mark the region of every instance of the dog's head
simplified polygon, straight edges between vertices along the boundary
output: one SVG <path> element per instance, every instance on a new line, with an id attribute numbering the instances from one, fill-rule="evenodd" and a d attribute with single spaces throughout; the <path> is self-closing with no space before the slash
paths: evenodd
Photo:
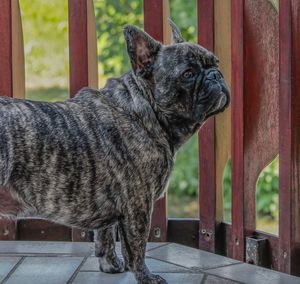
<path id="1" fill-rule="evenodd" d="M 124 31 L 127 44 L 128 53 L 132 64 L 132 68 L 136 76 L 146 81 L 152 88 L 154 99 L 158 107 L 172 120 L 181 121 L 185 120 L 194 125 L 194 129 L 200 126 L 207 118 L 224 110 L 230 104 L 229 91 L 222 74 L 218 67 L 218 58 L 213 54 L 198 44 L 188 43 L 184 41 L 179 30 L 173 22 L 169 22 L 171 23 L 173 38 L 173 44 L 169 45 L 163 45 L 138 28 L 133 26 L 125 26 Z"/>

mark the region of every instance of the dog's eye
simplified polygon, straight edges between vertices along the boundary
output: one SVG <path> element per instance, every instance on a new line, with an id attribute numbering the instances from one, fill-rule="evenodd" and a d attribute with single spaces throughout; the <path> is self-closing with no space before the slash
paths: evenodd
<path id="1" fill-rule="evenodd" d="M 186 70 L 188 71 L 185 71 L 182 75 L 183 78 L 188 79 L 193 77 L 194 75 L 194 73 L 190 70 Z"/>

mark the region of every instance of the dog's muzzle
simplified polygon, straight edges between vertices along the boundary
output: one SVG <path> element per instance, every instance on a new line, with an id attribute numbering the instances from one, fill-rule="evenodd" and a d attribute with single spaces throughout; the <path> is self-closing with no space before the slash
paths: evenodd
<path id="1" fill-rule="evenodd" d="M 222 74 L 217 68 L 210 68 L 205 71 L 202 84 L 203 92 L 203 96 L 206 100 L 208 109 L 206 110 L 207 116 L 210 116 L 223 111 L 227 108 L 230 102 L 230 93 Z"/>

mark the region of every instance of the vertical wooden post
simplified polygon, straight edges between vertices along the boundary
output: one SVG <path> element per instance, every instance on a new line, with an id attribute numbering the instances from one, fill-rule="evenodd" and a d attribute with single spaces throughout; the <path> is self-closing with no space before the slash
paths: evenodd
<path id="1" fill-rule="evenodd" d="M 279 29 L 280 45 L 280 109 L 279 114 L 280 120 L 279 124 L 280 132 L 280 147 L 279 151 L 280 165 L 279 169 L 280 177 L 279 208 L 279 270 L 285 272 L 300 275 L 300 32 L 300 2 L 297 0 L 280 0 L 279 21 L 280 25 Z"/>
<path id="2" fill-rule="evenodd" d="M 21 18 L 18 0 L 3 0 L 0 5 L 0 36 L 1 40 L 0 51 L 0 95 L 3 96 L 24 98 L 25 94 L 24 56 L 23 41 Z M 16 239 L 16 221 L 6 220 L 0 218 L 0 240 L 9 240 Z"/>
<path id="3" fill-rule="evenodd" d="M 22 27 L 22 23 L 20 11 L 19 0 L 12 0 L 11 5 L 12 25 L 11 23 L 12 31 L 12 74 L 13 96 L 14 98 L 25 99 L 25 70 L 24 49 L 23 34 Z"/>
<path id="4" fill-rule="evenodd" d="M 199 176 L 200 180 L 199 185 L 200 186 L 199 193 L 200 218 L 199 231 L 199 247 L 208 251 L 215 252 L 215 239 L 216 217 L 216 171 L 215 148 L 215 118 L 211 117 L 199 131 Z M 198 43 L 212 52 L 214 48 L 214 1 L 208 0 L 198 0 Z"/>
<path id="5" fill-rule="evenodd" d="M 227 162 L 231 155 L 231 106 L 224 112 L 215 116 L 215 148 L 216 170 L 216 219 L 217 223 L 224 221 L 224 187 L 223 183 L 224 171 Z M 220 61 L 220 68 L 230 89 L 231 87 L 231 0 L 214 0 L 214 51 Z"/>
<path id="6" fill-rule="evenodd" d="M 161 42 L 168 43 L 170 39 L 170 33 L 168 21 L 169 13 L 169 0 L 148 0 L 144 2 L 144 27 L 145 31 L 151 35 L 152 37 Z M 151 241 L 167 241 L 167 213 L 166 194 L 162 199 L 158 200 L 155 204 L 154 209 L 152 216 L 151 229 L 149 239 Z"/>
<path id="7" fill-rule="evenodd" d="M 232 0 L 231 4 L 232 12 L 231 11 L 232 27 L 231 33 L 232 39 L 232 85 L 231 106 L 232 122 L 231 120 L 232 138 L 232 208 L 232 257 L 240 260 L 244 260 L 244 119 L 243 115 L 244 111 L 244 100 L 243 96 L 244 82 L 243 76 L 244 72 L 243 64 L 244 60 L 243 32 L 244 32 L 243 24 L 244 4 L 244 0 Z"/>
<path id="8" fill-rule="evenodd" d="M 73 96 L 83 87 L 89 86 L 90 87 L 97 88 L 98 84 L 97 56 L 95 19 L 93 1 L 91 0 L 69 0 L 69 35 L 70 69 L 70 95 Z M 72 229 L 72 241 L 89 241 L 90 237 L 89 233 L 76 229 Z"/>

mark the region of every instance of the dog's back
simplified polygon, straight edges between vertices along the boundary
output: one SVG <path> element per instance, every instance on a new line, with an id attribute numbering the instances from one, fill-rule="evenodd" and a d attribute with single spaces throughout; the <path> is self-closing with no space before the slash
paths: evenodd
<path id="1" fill-rule="evenodd" d="M 146 130 L 140 127 L 140 120 L 132 118 L 132 114 L 122 110 L 119 104 L 111 105 L 103 103 L 100 92 L 84 89 L 75 98 L 62 103 L 50 103 L 0 98 L 0 139 L 1 143 L 0 158 L 0 186 L 8 186 L 27 204 L 31 206 L 27 212 L 22 212 L 22 216 L 29 216 L 33 214 L 59 222 L 84 228 L 100 222 L 99 219 L 106 219 L 105 214 L 112 215 L 112 211 L 117 212 L 118 200 L 123 197 L 126 185 L 120 184 L 120 180 L 131 180 L 130 185 L 137 190 L 152 175 L 166 183 L 165 173 L 160 173 L 159 160 L 167 160 L 159 151 Z M 151 186 L 161 188 L 160 181 L 153 180 Z M 138 167 L 144 168 L 139 171 Z"/>

